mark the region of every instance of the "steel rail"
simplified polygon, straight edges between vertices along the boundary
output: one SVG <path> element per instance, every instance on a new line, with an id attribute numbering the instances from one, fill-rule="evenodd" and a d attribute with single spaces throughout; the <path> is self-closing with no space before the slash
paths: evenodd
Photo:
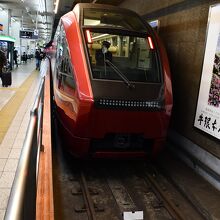
<path id="1" fill-rule="evenodd" d="M 41 139 L 41 135 L 42 119 L 43 111 L 39 112 L 40 107 L 43 99 L 44 91 L 44 78 L 42 78 L 39 87 L 33 107 L 30 114 L 30 120 L 28 126 L 26 135 L 21 154 L 15 176 L 11 191 L 9 198 L 4 220 L 26 220 L 35 219 L 36 209 L 36 194 L 37 184 L 38 160 L 39 148 L 42 143 L 38 143 Z"/>
<path id="2" fill-rule="evenodd" d="M 146 172 L 144 177 L 152 186 L 152 188 L 155 194 L 160 196 L 162 199 L 164 206 L 170 214 L 176 220 L 185 220 L 184 215 L 183 217 L 181 213 L 174 203 L 172 202 L 168 199 L 167 200 L 167 196 L 163 191 L 159 185 L 151 175 L 147 173 Z"/>
<path id="3" fill-rule="evenodd" d="M 83 172 L 81 172 L 80 175 L 81 179 L 82 191 L 85 203 L 86 203 L 86 206 L 88 215 L 88 219 L 91 220 L 96 220 L 95 209 L 94 210 L 94 205 L 91 198 L 88 187 L 85 176 Z"/>

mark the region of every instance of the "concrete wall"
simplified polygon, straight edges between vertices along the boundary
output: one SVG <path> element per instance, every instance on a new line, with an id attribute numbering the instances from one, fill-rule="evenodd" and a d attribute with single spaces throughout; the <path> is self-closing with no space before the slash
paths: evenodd
<path id="1" fill-rule="evenodd" d="M 220 158 L 220 153 L 219 140 L 216 139 L 200 131 L 193 126 L 197 103 L 203 60 L 205 45 L 207 24 L 208 20 L 209 6 L 220 2 L 219 1 L 213 0 L 148 0 L 140 0 L 136 1 L 132 0 L 126 0 L 119 6 L 133 10 L 144 17 L 146 20 L 159 19 L 160 23 L 159 34 L 164 43 L 167 50 L 170 62 L 173 83 L 174 105 L 172 118 L 170 127 L 180 134 L 211 153 Z"/>

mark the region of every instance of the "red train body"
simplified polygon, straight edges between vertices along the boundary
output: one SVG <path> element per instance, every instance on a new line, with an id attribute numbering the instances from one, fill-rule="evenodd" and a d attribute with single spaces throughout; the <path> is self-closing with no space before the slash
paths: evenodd
<path id="1" fill-rule="evenodd" d="M 61 18 L 54 40 L 56 54 L 52 61 L 54 98 L 58 117 L 68 149 L 72 154 L 78 157 L 102 157 L 118 158 L 155 156 L 162 149 L 166 137 L 172 108 L 172 91 L 169 64 L 165 50 L 156 34 L 149 25 L 142 21 L 140 17 L 132 11 L 111 6 L 92 4 L 77 4 L 73 10 Z"/>

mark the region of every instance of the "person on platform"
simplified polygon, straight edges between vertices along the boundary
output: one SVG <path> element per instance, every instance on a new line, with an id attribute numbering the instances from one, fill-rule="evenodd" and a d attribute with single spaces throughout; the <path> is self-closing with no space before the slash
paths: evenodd
<path id="1" fill-rule="evenodd" d="M 13 51 L 13 55 L 14 61 L 16 66 L 18 67 L 17 59 L 18 57 L 18 51 L 16 50 Z"/>
<path id="2" fill-rule="evenodd" d="M 35 53 L 36 65 L 36 70 L 40 70 L 40 60 L 41 62 L 40 57 L 40 50 L 37 49 Z"/>
<path id="3" fill-rule="evenodd" d="M 5 67 L 3 66 L 7 64 L 7 60 L 4 52 L 0 47 L 0 78 L 2 78 L 2 68 Z"/>
<path id="4" fill-rule="evenodd" d="M 23 56 L 23 62 L 27 63 L 27 56 L 26 52 L 23 52 L 22 58 Z"/>

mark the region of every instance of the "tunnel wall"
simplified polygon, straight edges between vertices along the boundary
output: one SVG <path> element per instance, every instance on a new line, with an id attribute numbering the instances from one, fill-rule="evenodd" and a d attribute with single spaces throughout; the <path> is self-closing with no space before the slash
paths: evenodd
<path id="1" fill-rule="evenodd" d="M 132 0 L 126 0 L 119 6 L 136 11 L 139 14 L 147 21 L 157 19 L 159 20 L 159 34 L 166 47 L 170 63 L 171 72 L 172 76 L 173 88 L 174 104 L 170 128 L 176 132 L 204 149 L 219 158 L 220 158 L 220 151 L 219 140 L 194 127 L 194 121 L 200 84 L 205 47 L 207 26 L 209 10 L 210 6 L 220 2 L 215 0 L 194 0 L 196 1 L 188 0 L 162 0 L 158 1 L 152 0 L 139 0 L 135 2 Z"/>

